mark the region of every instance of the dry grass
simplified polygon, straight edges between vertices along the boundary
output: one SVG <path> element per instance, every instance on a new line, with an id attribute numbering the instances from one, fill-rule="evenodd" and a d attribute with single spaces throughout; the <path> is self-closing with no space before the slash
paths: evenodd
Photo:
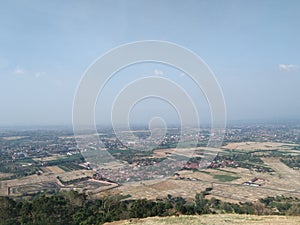
<path id="1" fill-rule="evenodd" d="M 67 181 L 89 176 L 90 177 L 92 176 L 93 172 L 94 171 L 86 170 L 77 170 L 73 171 L 60 173 L 44 173 L 41 175 L 32 175 L 18 179 L 0 181 L 0 195 L 8 195 L 8 188 L 12 188 L 22 186 L 26 186 L 41 183 L 49 183 L 53 182 L 58 184 L 61 185 L 58 181 L 57 176 L 59 176 L 62 180 Z"/>
<path id="2" fill-rule="evenodd" d="M 177 180 L 169 179 L 164 181 L 156 180 L 130 183 L 126 183 L 122 186 L 121 186 L 114 190 L 116 194 L 120 194 L 125 195 L 130 194 L 134 200 L 135 199 L 145 198 L 154 200 L 158 197 L 163 198 L 170 194 L 173 196 L 180 196 L 184 198 L 194 198 L 195 194 L 204 190 L 211 184 L 206 182 L 199 183 L 201 182 L 196 182 L 181 180 Z"/>
<path id="3" fill-rule="evenodd" d="M 52 156 L 40 158 L 31 158 L 35 161 L 50 161 L 60 159 L 66 158 L 68 156 L 62 155 L 52 155 Z"/>
<path id="4" fill-rule="evenodd" d="M 278 158 L 274 158 L 268 157 L 270 158 L 261 158 L 264 162 L 265 164 L 269 166 L 274 170 L 275 170 L 278 177 L 281 185 L 280 187 L 285 189 L 288 190 L 299 190 L 300 182 L 300 172 L 299 170 L 295 170 L 287 166 L 283 163 Z"/>
<path id="5" fill-rule="evenodd" d="M 159 217 L 140 219 L 133 219 L 125 221 L 119 221 L 110 223 L 106 223 L 106 225 L 126 225 L 130 224 L 139 225 L 177 225 L 181 224 L 188 225 L 220 225 L 229 224 L 258 225 L 295 225 L 300 224 L 300 217 L 271 216 L 262 216 L 248 215 L 226 214 L 219 215 L 212 215 L 190 216 L 169 217 L 165 217 L 159 218 Z"/>
<path id="6" fill-rule="evenodd" d="M 57 166 L 49 166 L 47 167 L 46 167 L 50 172 L 55 173 L 64 173 L 65 171 Z"/>
<path id="7" fill-rule="evenodd" d="M 12 173 L 0 173 L 0 178 L 4 178 L 14 175 Z"/>
<path id="8" fill-rule="evenodd" d="M 274 142 L 238 142 L 236 143 L 230 143 L 225 146 L 221 147 L 224 149 L 237 150 L 245 151 L 262 150 L 278 150 L 276 149 L 285 150 L 290 150 L 294 147 L 298 145 L 294 144 L 280 143 Z"/>
<path id="9" fill-rule="evenodd" d="M 174 148 L 162 149 L 154 150 L 153 155 L 154 158 L 160 158 L 167 157 L 171 155 L 179 155 L 187 157 L 192 157 L 201 156 L 200 152 L 208 154 L 217 155 L 218 152 L 222 151 L 222 150 L 218 148 L 202 147 L 197 147 L 195 148 Z"/>

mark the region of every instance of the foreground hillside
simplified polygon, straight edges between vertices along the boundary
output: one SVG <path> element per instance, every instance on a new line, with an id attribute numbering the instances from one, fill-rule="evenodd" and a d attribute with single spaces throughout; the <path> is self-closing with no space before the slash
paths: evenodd
<path id="1" fill-rule="evenodd" d="M 157 217 L 141 219 L 135 219 L 123 221 L 118 221 L 110 223 L 106 223 L 105 225 L 125 225 L 129 224 L 140 225 L 177 225 L 181 224 L 188 225 L 218 225 L 229 224 L 258 225 L 296 225 L 300 224 L 300 217 L 273 216 L 263 216 L 249 215 L 227 214 L 222 214 L 218 215 L 207 215 L 195 216 L 163 217 Z"/>
<path id="2" fill-rule="evenodd" d="M 25 199 L 14 199 L 7 197 L 0 197 L 0 225 L 54 225 L 99 225 L 108 222 L 130 220 L 134 222 L 144 221 L 137 218 L 151 218 L 158 217 L 153 221 L 151 220 L 145 224 L 224 224 L 241 224 L 239 223 L 249 224 L 254 221 L 258 224 L 300 224 L 300 204 L 300 199 L 288 197 L 280 196 L 264 198 L 256 202 L 249 202 L 236 204 L 232 203 L 224 202 L 214 198 L 207 199 L 212 188 L 202 192 L 197 194 L 193 200 L 186 200 L 181 197 L 174 197 L 170 195 L 163 199 L 152 200 L 142 199 L 135 200 L 130 198 L 130 196 L 114 196 L 112 195 L 97 199 L 90 198 L 85 194 L 74 191 L 64 192 L 59 192 L 52 195 L 46 195 L 42 193 L 31 198 Z M 248 214 L 255 215 L 273 215 L 273 217 L 249 217 Z M 202 215 L 197 217 L 177 216 L 175 215 Z M 294 216 L 299 216 L 290 218 L 282 217 L 275 217 L 279 215 Z"/>

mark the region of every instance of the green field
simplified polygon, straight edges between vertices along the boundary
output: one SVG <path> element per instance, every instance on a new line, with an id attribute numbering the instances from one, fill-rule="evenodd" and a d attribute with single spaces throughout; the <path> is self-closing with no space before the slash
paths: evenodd
<path id="1" fill-rule="evenodd" d="M 222 182 L 229 182 L 235 180 L 235 179 L 239 179 L 240 177 L 228 175 L 226 175 L 217 174 L 213 176 L 214 178 Z"/>

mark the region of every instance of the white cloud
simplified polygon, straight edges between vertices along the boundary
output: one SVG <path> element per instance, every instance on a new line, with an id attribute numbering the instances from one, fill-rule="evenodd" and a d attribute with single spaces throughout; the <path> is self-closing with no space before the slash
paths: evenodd
<path id="1" fill-rule="evenodd" d="M 160 76 L 164 75 L 164 72 L 160 70 L 156 69 L 154 71 L 155 76 L 156 75 L 160 75 Z"/>
<path id="2" fill-rule="evenodd" d="M 15 70 L 14 73 L 15 74 L 20 75 L 25 74 L 26 71 L 22 69 L 18 66 Z"/>
<path id="3" fill-rule="evenodd" d="M 279 70 L 283 72 L 290 72 L 295 70 L 299 67 L 297 65 L 289 64 L 279 64 Z"/>

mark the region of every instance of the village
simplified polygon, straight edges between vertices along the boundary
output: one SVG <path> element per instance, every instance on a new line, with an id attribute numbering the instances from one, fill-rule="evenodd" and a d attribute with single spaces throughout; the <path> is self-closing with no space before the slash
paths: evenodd
<path id="1" fill-rule="evenodd" d="M 277 169 L 279 165 L 287 171 L 292 171 L 297 178 L 300 171 L 296 171 L 299 154 L 299 127 L 292 127 L 280 126 L 271 129 L 267 126 L 233 126 L 227 130 L 223 146 L 217 149 L 204 147 L 210 137 L 209 130 L 204 130 L 195 137 L 198 141 L 197 147 L 189 147 L 175 148 L 180 136 L 172 129 L 161 142 L 155 150 L 146 152 L 138 152 L 134 142 L 129 145 L 121 142 L 108 132 L 106 136 L 101 133 L 101 139 L 106 147 L 106 151 L 112 155 L 116 160 L 107 162 L 103 165 L 88 161 L 76 146 L 76 140 L 70 131 L 66 130 L 51 131 L 47 130 L 35 132 L 6 131 L 1 133 L 0 144 L 1 149 L 0 194 L 14 196 L 29 196 L 39 192 L 53 193 L 62 190 L 76 190 L 82 192 L 87 192 L 94 195 L 102 194 L 109 190 L 138 197 L 138 193 L 131 193 L 131 186 L 137 186 L 149 192 L 149 197 L 165 194 L 182 195 L 187 196 L 200 190 L 214 185 L 213 193 L 217 197 L 243 201 L 255 199 L 255 195 L 237 197 L 231 192 L 237 188 L 242 190 L 246 187 L 262 191 L 262 195 L 284 193 L 288 193 L 292 196 L 299 196 L 299 191 L 296 187 L 297 183 L 296 179 L 286 184 L 285 173 Z M 97 152 L 95 148 L 96 144 L 91 142 L 88 146 L 94 146 L 90 150 L 94 159 Z M 218 187 L 225 186 L 232 187 L 226 192 L 218 191 Z M 185 143 L 190 143 L 191 135 L 186 135 Z M 165 191 L 157 191 L 165 186 L 173 186 Z M 184 188 L 184 182 L 189 182 L 189 188 Z M 208 155 L 212 160 L 206 160 Z"/>

